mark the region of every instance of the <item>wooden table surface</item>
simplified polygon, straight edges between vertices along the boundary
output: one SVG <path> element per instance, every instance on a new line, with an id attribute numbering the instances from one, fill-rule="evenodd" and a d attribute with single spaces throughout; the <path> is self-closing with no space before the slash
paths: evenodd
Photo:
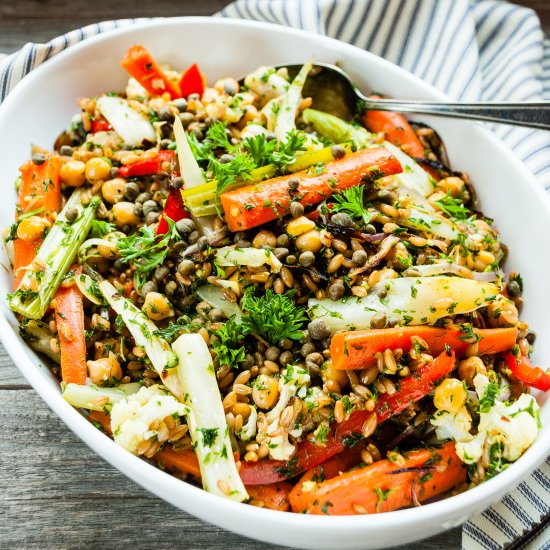
<path id="1" fill-rule="evenodd" d="M 128 479 L 85 446 L 49 409 L 23 378 L 4 349 L 0 345 L 0 548 L 19 549 L 35 548 L 46 549 L 78 548 L 157 549 L 169 548 L 204 549 L 209 548 L 240 549 L 244 548 L 269 550 L 277 547 L 247 539 L 202 522 L 162 501 Z M 99 20 L 147 16 L 207 15 L 217 11 L 227 4 L 227 0 L 154 0 L 0 0 L 0 52 L 11 53 L 29 41 L 42 42 L 67 31 Z M 422 542 L 422 548 L 460 548 L 461 529 L 454 529 Z M 532 7 L 539 12 L 546 32 L 550 32 L 550 2 L 546 0 L 525 0 L 518 3 Z M 415 543 L 401 548 L 418 548 Z"/>

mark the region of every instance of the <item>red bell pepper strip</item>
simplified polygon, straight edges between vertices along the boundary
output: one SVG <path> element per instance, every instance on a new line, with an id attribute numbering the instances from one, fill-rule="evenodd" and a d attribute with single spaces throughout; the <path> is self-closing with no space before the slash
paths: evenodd
<path id="1" fill-rule="evenodd" d="M 129 48 L 129 49 L 121 61 L 122 67 L 133 77 L 150 93 L 154 95 L 161 95 L 167 91 L 173 100 L 182 96 L 178 85 L 169 79 L 150 54 L 143 46 L 136 45 Z"/>
<path id="2" fill-rule="evenodd" d="M 352 413 L 348 419 L 339 424 L 335 422 L 331 424 L 329 436 L 325 446 L 317 445 L 306 439 L 298 444 L 296 454 L 289 461 L 267 460 L 261 460 L 257 462 L 243 462 L 239 473 L 245 485 L 269 484 L 293 477 L 307 470 L 314 468 L 343 450 L 347 446 L 353 443 L 355 434 L 360 434 L 364 423 L 371 413 L 365 410 L 360 410 Z M 453 351 L 449 353 L 445 351 L 431 362 L 416 373 L 400 380 L 400 391 L 392 395 L 384 394 L 379 397 L 375 410 L 379 424 L 392 416 L 399 414 L 411 404 L 425 396 L 433 390 L 436 382 L 451 372 L 455 365 L 455 356 Z"/>
<path id="3" fill-rule="evenodd" d="M 336 334 L 331 341 L 330 348 L 331 356 L 334 367 L 343 370 L 369 368 L 377 363 L 375 355 L 388 349 L 394 350 L 401 349 L 406 354 L 411 348 L 411 337 L 416 336 L 422 338 L 428 346 L 426 352 L 434 356 L 444 351 L 446 345 L 453 349 L 457 356 L 463 356 L 471 342 L 465 341 L 470 335 L 461 330 L 460 326 L 441 328 L 426 326 L 416 327 L 399 327 L 383 329 L 349 331 Z M 514 346 L 517 336 L 517 328 L 480 329 L 471 328 L 471 332 L 478 338 L 478 355 L 493 354 L 507 351 Z"/>
<path id="4" fill-rule="evenodd" d="M 513 374 L 520 380 L 529 386 L 544 391 L 550 390 L 550 376 L 540 368 L 532 365 L 528 356 L 523 356 L 519 350 L 517 356 L 511 352 L 505 353 L 505 360 L 508 367 Z"/>
<path id="5" fill-rule="evenodd" d="M 171 163 L 166 169 L 170 170 L 176 161 L 176 155 L 174 151 L 170 150 L 162 150 L 154 157 L 138 161 L 132 164 L 120 167 L 118 170 L 118 175 L 123 178 L 144 176 L 157 174 L 165 169 L 164 166 L 165 163 Z"/>
<path id="6" fill-rule="evenodd" d="M 112 130 L 112 126 L 110 125 L 108 121 L 103 118 L 99 118 L 94 120 L 91 122 L 91 133 L 94 134 L 101 131 L 108 131 Z"/>
<path id="7" fill-rule="evenodd" d="M 179 84 L 181 96 L 185 98 L 194 93 L 198 93 L 201 98 L 205 88 L 205 80 L 196 63 L 188 68 L 183 74 L 180 80 Z"/>
<path id="8" fill-rule="evenodd" d="M 179 190 L 171 186 L 168 189 L 168 195 L 163 210 L 163 214 L 157 227 L 156 235 L 166 234 L 169 228 L 168 223 L 166 218 L 168 218 L 175 222 L 176 222 L 182 219 L 190 218 L 190 214 L 186 209 L 184 205 L 180 190 Z"/>

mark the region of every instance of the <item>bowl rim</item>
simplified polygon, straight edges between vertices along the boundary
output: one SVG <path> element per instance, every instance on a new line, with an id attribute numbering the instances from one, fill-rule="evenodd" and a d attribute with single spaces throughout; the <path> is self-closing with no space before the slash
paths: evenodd
<path id="1" fill-rule="evenodd" d="M 60 391 L 52 391 L 41 383 L 45 374 L 40 372 L 44 367 L 33 360 L 30 352 L 8 320 L 14 316 L 3 299 L 0 318 L 0 339 L 19 370 L 50 408 L 83 442 L 120 471 L 161 498 L 195 515 L 194 507 L 187 503 L 201 501 L 206 506 L 225 509 L 229 512 L 244 513 L 253 521 L 283 521 L 290 526 L 305 526 L 326 531 L 346 529 L 362 533 L 371 528 L 382 529 L 397 526 L 413 526 L 424 520 L 439 521 L 449 520 L 447 528 L 457 525 L 479 509 L 497 501 L 503 494 L 510 491 L 547 458 L 547 452 L 540 437 L 525 454 L 505 471 L 481 485 L 455 496 L 419 507 L 371 515 L 349 516 L 319 516 L 280 512 L 246 505 L 219 497 L 183 481 L 177 491 L 181 497 L 191 497 L 177 503 L 174 498 L 167 498 L 165 492 L 173 492 L 174 477 L 124 450 L 93 426 L 75 409 L 62 399 Z M 4 114 L 17 99 L 17 95 L 29 86 L 45 72 L 97 43 L 145 28 L 199 24 L 209 26 L 231 26 L 260 28 L 266 31 L 312 38 L 337 45 L 337 50 L 348 52 L 354 57 L 361 56 L 391 73 L 414 80 L 423 91 L 435 99 L 449 99 L 446 95 L 404 69 L 367 51 L 338 40 L 312 32 L 271 23 L 224 17 L 194 16 L 188 17 L 156 18 L 115 29 L 87 38 L 52 57 L 29 73 L 14 88 L 0 106 L 0 128 Z M 480 123 L 465 122 L 468 128 L 476 126 L 493 148 L 509 155 L 509 160 L 525 175 L 522 184 L 528 185 L 550 214 L 550 199 L 536 180 L 511 149 Z M 211 518 L 206 519 L 236 532 L 243 532 L 238 525 L 230 527 Z"/>

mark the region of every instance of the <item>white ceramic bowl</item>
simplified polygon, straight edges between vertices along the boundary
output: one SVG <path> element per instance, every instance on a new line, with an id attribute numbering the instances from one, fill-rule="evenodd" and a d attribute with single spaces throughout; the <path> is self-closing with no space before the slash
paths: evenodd
<path id="1" fill-rule="evenodd" d="M 344 43 L 292 29 L 255 22 L 210 18 L 177 18 L 146 23 L 93 38 L 69 49 L 36 69 L 19 84 L 0 108 L 0 165 L 5 197 L 0 203 L 2 226 L 8 226 L 13 218 L 15 194 L 12 184 L 20 164 L 29 157 L 29 143 L 51 147 L 60 130 L 67 126 L 76 109 L 75 98 L 123 88 L 127 77 L 118 65 L 126 48 L 135 43 L 144 44 L 157 59 L 181 68 L 197 60 L 211 82 L 222 76 L 240 76 L 260 65 L 302 62 L 313 55 L 319 61 L 340 62 L 358 84 L 398 98 L 443 99 L 442 95 L 420 80 L 386 61 Z M 100 455 L 125 474 L 163 499 L 205 520 L 247 536 L 279 544 L 307 548 L 376 548 L 410 542 L 458 525 L 502 496 L 544 460 L 549 452 L 550 430 L 550 402 L 541 396 L 543 431 L 536 442 L 520 460 L 494 479 L 466 493 L 418 508 L 368 516 L 326 517 L 275 512 L 222 499 L 175 479 L 125 451 L 97 430 L 61 398 L 59 384 L 18 336 L 17 324 L 4 299 L 0 319 L 0 337 L 22 373 L 57 415 L 85 442 Z M 469 173 L 476 187 L 484 212 L 494 218 L 510 251 L 507 267 L 521 272 L 526 283 L 524 317 L 541 336 L 550 332 L 550 317 L 546 311 L 550 295 L 547 274 L 550 270 L 550 250 L 544 241 L 550 234 L 550 205 L 534 178 L 509 150 L 488 131 L 476 124 L 426 118 L 444 137 L 453 166 Z M 534 360 L 543 364 L 550 363 L 550 338 L 538 338 Z M 11 276 L 3 269 L 0 279 L 2 297 L 11 290 Z"/>

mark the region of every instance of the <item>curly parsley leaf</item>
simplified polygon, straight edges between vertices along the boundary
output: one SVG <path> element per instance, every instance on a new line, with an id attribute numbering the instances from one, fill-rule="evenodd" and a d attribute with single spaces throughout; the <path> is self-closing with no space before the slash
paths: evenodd
<path id="1" fill-rule="evenodd" d="M 243 329 L 248 333 L 255 333 L 263 337 L 273 344 L 284 338 L 298 340 L 303 337 L 302 330 L 308 318 L 303 308 L 297 307 L 292 299 L 294 292 L 290 291 L 284 294 L 277 294 L 268 289 L 263 296 L 256 297 L 249 291 L 243 296 L 242 307 L 247 314 L 241 321 Z"/>
<path id="2" fill-rule="evenodd" d="M 347 214 L 353 218 L 361 221 L 365 226 L 369 223 L 372 217 L 370 213 L 366 209 L 364 205 L 364 185 L 356 185 L 344 190 L 340 193 L 333 195 L 331 199 L 333 204 L 332 211 L 333 213 L 342 212 Z"/>
<path id="3" fill-rule="evenodd" d="M 212 346 L 215 352 L 220 365 L 226 364 L 235 367 L 244 362 L 246 357 L 246 352 L 243 343 L 246 334 L 242 327 L 237 324 L 233 319 L 228 319 L 221 328 L 212 333 L 217 338 L 211 338 Z"/>
<path id="4" fill-rule="evenodd" d="M 95 219 L 92 222 L 89 234 L 89 238 L 102 238 L 107 234 L 116 230 L 115 224 L 101 220 Z"/>

